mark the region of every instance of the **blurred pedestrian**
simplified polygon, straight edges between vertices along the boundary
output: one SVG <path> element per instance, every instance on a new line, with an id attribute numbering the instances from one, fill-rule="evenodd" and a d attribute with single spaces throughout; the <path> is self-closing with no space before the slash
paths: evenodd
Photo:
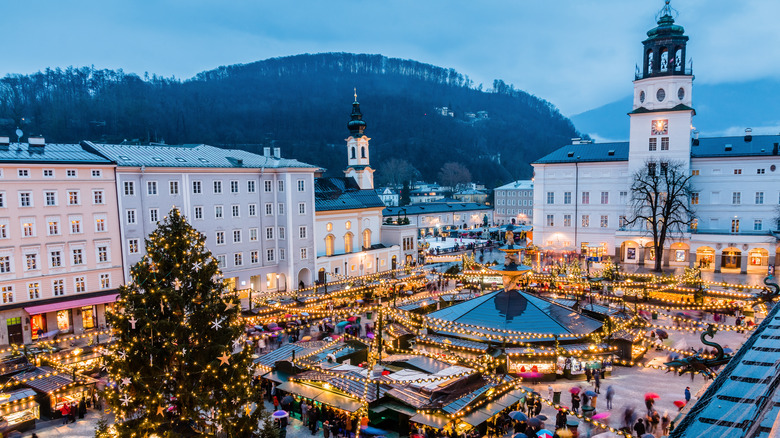
<path id="1" fill-rule="evenodd" d="M 690 387 L 688 386 L 687 386 L 684 391 L 684 393 L 686 404 L 690 401 L 691 397 Z"/>
<path id="2" fill-rule="evenodd" d="M 614 389 L 612 385 L 608 385 L 606 392 L 606 397 L 607 409 L 610 410 L 613 408 L 612 403 L 614 396 Z"/>

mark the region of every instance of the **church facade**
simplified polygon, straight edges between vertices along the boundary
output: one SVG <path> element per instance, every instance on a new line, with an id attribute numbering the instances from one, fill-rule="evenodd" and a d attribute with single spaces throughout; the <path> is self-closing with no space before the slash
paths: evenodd
<path id="1" fill-rule="evenodd" d="M 621 264 L 654 265 L 653 237 L 644 224 L 628 225 L 631 219 L 631 188 L 634 175 L 650 166 L 661 171 L 670 164 L 679 164 L 691 180 L 692 191 L 687 202 L 694 213 L 693 223 L 687 229 L 668 238 L 664 250 L 664 264 L 668 266 L 696 266 L 717 272 L 749 272 L 766 273 L 780 261 L 778 242 L 780 191 L 780 157 L 777 152 L 780 135 L 753 135 L 748 127 L 744 136 L 700 138 L 694 129 L 693 72 L 686 60 L 687 37 L 682 26 L 675 24 L 668 2 L 659 14 L 657 25 L 643 42 L 642 63 L 633 80 L 634 95 L 633 106 L 629 113 L 630 137 L 628 142 L 594 143 L 579 140 L 561 148 L 534 162 L 534 243 L 544 249 L 618 260 Z"/>

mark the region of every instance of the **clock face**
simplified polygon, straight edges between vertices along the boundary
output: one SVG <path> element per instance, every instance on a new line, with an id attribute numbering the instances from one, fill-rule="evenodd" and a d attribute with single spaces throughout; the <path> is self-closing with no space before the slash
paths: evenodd
<path id="1" fill-rule="evenodd" d="M 653 120 L 651 126 L 651 135 L 664 135 L 668 134 L 668 119 L 659 119 L 657 120 Z"/>
<path id="2" fill-rule="evenodd" d="M 644 91 L 640 91 L 639 97 L 640 103 L 644 103 L 645 99 L 645 93 Z"/>
<path id="3" fill-rule="evenodd" d="M 656 96 L 658 101 L 661 102 L 665 99 L 665 90 L 661 88 L 659 89 L 658 90 Z"/>

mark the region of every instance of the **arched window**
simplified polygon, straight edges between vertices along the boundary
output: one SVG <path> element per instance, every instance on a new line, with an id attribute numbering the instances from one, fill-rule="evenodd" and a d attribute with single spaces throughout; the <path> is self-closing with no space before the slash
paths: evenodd
<path id="1" fill-rule="evenodd" d="M 682 56 L 682 50 L 681 48 L 677 48 L 675 52 L 674 67 L 674 69 L 678 71 L 682 71 L 684 62 L 683 63 Z"/>
<path id="2" fill-rule="evenodd" d="M 654 55 L 652 50 L 648 50 L 646 56 L 645 66 L 645 70 L 647 74 L 652 74 L 653 72 L 653 59 Z"/>
<path id="3" fill-rule="evenodd" d="M 326 245 L 326 256 L 332 256 L 335 252 L 335 238 L 336 237 L 331 234 L 330 234 L 326 237 L 325 241 Z"/>
<path id="4" fill-rule="evenodd" d="M 363 249 L 367 249 L 371 247 L 371 230 L 366 228 L 363 232 Z"/>
<path id="5" fill-rule="evenodd" d="M 361 147 L 361 158 L 366 158 L 366 149 L 365 147 Z"/>
<path id="6" fill-rule="evenodd" d="M 664 72 L 668 71 L 669 63 L 669 53 L 667 49 L 662 47 L 660 57 L 660 72 Z"/>
<path id="7" fill-rule="evenodd" d="M 357 148 L 353 147 L 351 149 L 351 159 L 356 159 L 356 149 Z"/>
<path id="8" fill-rule="evenodd" d="M 353 234 L 351 233 L 346 233 L 344 237 L 344 241 L 345 253 L 352 253 L 353 251 Z"/>

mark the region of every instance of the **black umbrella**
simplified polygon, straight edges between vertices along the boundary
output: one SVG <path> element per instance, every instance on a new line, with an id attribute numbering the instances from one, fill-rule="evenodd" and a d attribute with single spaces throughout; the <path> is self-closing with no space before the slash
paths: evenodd
<path id="1" fill-rule="evenodd" d="M 656 329 L 655 331 L 659 339 L 663 340 L 668 338 L 668 333 L 665 331 L 661 329 Z"/>
<path id="2" fill-rule="evenodd" d="M 538 418 L 539 420 L 544 421 L 548 420 L 548 418 L 547 416 L 543 414 L 540 414 L 536 416 L 533 418 Z"/>
<path id="3" fill-rule="evenodd" d="M 294 399 L 291 394 L 290 396 L 289 394 L 283 398 L 281 402 L 283 406 L 287 407 L 291 406 L 294 401 Z"/>
<path id="4" fill-rule="evenodd" d="M 543 421 L 536 417 L 535 417 L 528 419 L 528 425 L 535 428 L 541 427 L 542 422 Z"/>

